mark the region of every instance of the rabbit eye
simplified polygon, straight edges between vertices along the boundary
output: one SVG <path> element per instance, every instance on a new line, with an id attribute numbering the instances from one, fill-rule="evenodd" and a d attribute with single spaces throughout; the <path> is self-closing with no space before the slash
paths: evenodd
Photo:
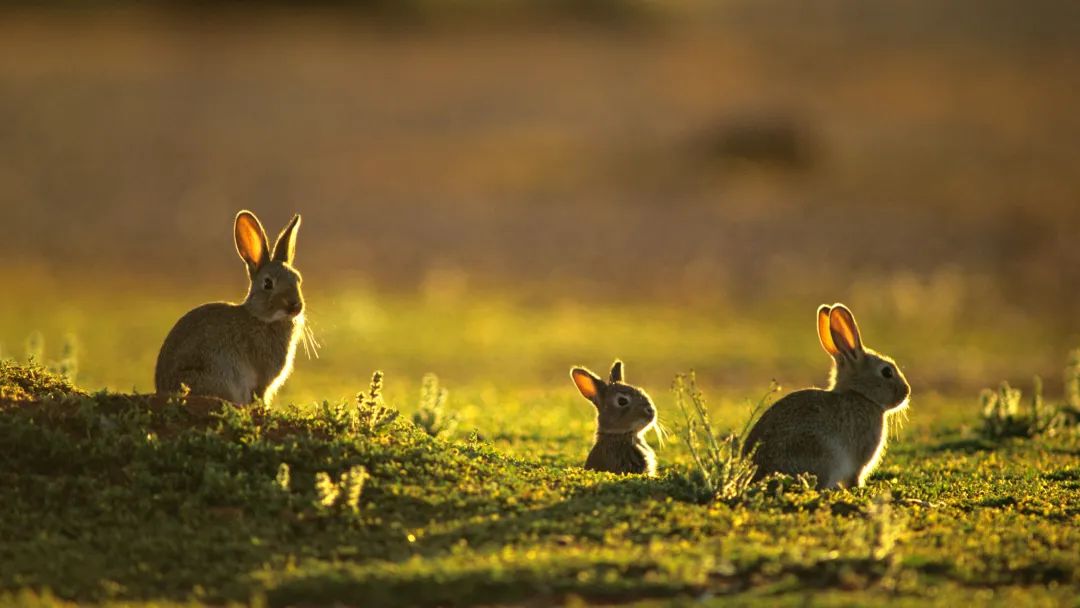
<path id="1" fill-rule="evenodd" d="M 273 289 L 274 284 L 272 279 L 268 277 L 266 278 L 265 278 L 263 283 L 263 287 L 265 290 L 269 290 Z"/>
<path id="2" fill-rule="evenodd" d="M 625 407 L 625 406 L 629 405 L 630 400 L 627 397 L 623 396 L 619 396 L 616 400 L 617 405 L 621 407 Z"/>
<path id="3" fill-rule="evenodd" d="M 884 378 L 889 379 L 893 378 L 894 374 L 893 370 L 891 366 L 886 365 L 881 369 L 881 374 Z"/>

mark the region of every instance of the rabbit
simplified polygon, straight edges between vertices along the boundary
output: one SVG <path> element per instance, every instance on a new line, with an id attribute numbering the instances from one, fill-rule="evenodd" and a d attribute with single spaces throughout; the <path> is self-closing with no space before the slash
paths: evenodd
<path id="1" fill-rule="evenodd" d="M 584 465 L 584 469 L 625 474 L 644 474 L 651 477 L 656 473 L 656 458 L 652 449 L 645 441 L 644 434 L 656 421 L 656 409 L 648 395 L 641 389 L 624 383 L 624 368 L 621 360 L 614 360 L 608 383 L 584 367 L 571 368 L 571 378 L 583 396 L 596 406 L 598 425 L 595 442 Z"/>
<path id="2" fill-rule="evenodd" d="M 217 302 L 201 305 L 182 316 L 166 337 L 158 355 L 155 372 L 155 385 L 157 393 L 176 393 L 185 385 L 195 395 L 216 397 L 244 406 L 258 399 L 268 405 L 291 373 L 296 347 L 304 331 L 305 303 L 301 293 L 301 275 L 293 266 L 297 234 L 302 216 L 295 215 L 279 236 L 271 254 L 264 229 L 255 214 L 243 209 L 235 216 L 234 235 L 237 252 L 246 264 L 251 284 L 246 299 L 240 304 Z"/>
<path id="3" fill-rule="evenodd" d="M 834 360 L 827 390 L 805 389 L 789 394 L 772 405 L 753 426 L 743 447 L 743 455 L 750 455 L 757 466 L 756 480 L 772 473 L 798 474 L 811 473 L 816 476 L 818 489 L 862 487 L 882 458 L 886 447 L 888 417 L 908 407 L 910 385 L 893 359 L 864 347 L 854 316 L 848 308 L 839 303 L 832 306 L 821 305 L 817 314 L 818 335 L 823 348 Z"/>

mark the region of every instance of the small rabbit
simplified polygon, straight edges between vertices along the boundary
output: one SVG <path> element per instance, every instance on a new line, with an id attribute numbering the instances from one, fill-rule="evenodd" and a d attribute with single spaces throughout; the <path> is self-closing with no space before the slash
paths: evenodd
<path id="1" fill-rule="evenodd" d="M 756 479 L 777 472 L 789 474 L 811 473 L 816 476 L 819 489 L 862 486 L 881 460 L 886 446 L 888 416 L 907 407 L 911 388 L 893 360 L 864 347 L 854 316 L 842 303 L 831 307 L 823 305 L 818 310 L 818 336 L 824 349 L 834 360 L 828 390 L 810 389 L 797 391 L 782 398 L 765 411 L 749 433 L 742 453 L 749 454 L 753 449 L 753 461 L 758 467 Z"/>
<path id="2" fill-rule="evenodd" d="M 155 373 L 155 386 L 158 393 L 179 392 L 183 383 L 196 395 L 217 397 L 239 404 L 248 404 L 257 398 L 268 404 L 292 371 L 295 350 L 304 328 L 304 301 L 300 291 L 301 276 L 293 266 L 297 231 L 301 222 L 301 215 L 296 215 L 278 237 L 271 256 L 263 226 L 252 212 L 244 210 L 237 214 L 234 225 L 234 234 L 237 251 L 247 266 L 251 286 L 242 304 L 219 302 L 205 304 L 190 311 L 179 320 L 166 337 L 158 356 Z"/>
<path id="3" fill-rule="evenodd" d="M 571 377 L 582 395 L 594 404 L 597 410 L 597 430 L 595 443 L 583 467 L 588 470 L 604 471 L 623 474 L 643 474 L 654 477 L 656 468 L 656 460 L 654 452 L 644 439 L 644 433 L 656 422 L 656 409 L 650 398 L 644 391 L 623 382 L 623 362 L 615 360 L 610 373 L 610 378 L 607 383 L 587 369 L 580 367 L 571 368 Z"/>

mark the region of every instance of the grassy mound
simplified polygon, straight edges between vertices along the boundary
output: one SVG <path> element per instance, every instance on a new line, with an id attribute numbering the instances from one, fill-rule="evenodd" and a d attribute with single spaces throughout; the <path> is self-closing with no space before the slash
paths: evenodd
<path id="1" fill-rule="evenodd" d="M 738 502 L 705 502 L 680 469 L 671 467 L 658 479 L 611 476 L 503 454 L 477 438 L 454 442 L 437 440 L 401 417 L 379 427 L 364 423 L 364 403 L 325 404 L 307 409 L 240 409 L 215 400 L 84 393 L 39 368 L 3 364 L 0 375 L 0 600 L 52 603 L 54 598 L 82 602 L 135 601 L 268 601 L 271 605 L 344 603 L 363 606 L 450 605 L 561 601 L 571 597 L 608 601 L 677 596 L 729 596 L 761 604 L 798 603 L 809 593 L 863 604 L 898 599 L 917 604 L 953 602 L 979 592 L 986 599 L 1052 602 L 1074 596 L 1080 587 L 1080 474 L 1074 437 L 1052 443 L 1015 442 L 994 446 L 945 441 L 901 449 L 867 489 L 821 494 L 794 481 L 756 487 Z"/>
<path id="2" fill-rule="evenodd" d="M 54 397 L 85 395 L 75 387 L 64 377 L 51 372 L 39 365 L 19 365 L 13 362 L 0 359 L 0 402 L 21 402 L 39 400 Z"/>

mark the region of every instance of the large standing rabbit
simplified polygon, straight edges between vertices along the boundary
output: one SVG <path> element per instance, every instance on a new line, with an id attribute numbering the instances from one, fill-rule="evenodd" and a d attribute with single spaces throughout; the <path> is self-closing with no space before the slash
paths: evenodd
<path id="1" fill-rule="evenodd" d="M 862 486 L 883 457 L 887 435 L 887 416 L 907 407 L 910 387 L 894 361 L 863 346 L 854 316 L 843 304 L 837 304 L 831 307 L 822 305 L 818 311 L 818 333 L 821 344 L 834 361 L 828 390 L 810 389 L 798 391 L 784 397 L 769 408 L 751 430 L 744 447 L 744 454 L 754 450 L 753 459 L 758 468 L 757 478 L 776 472 L 790 474 L 813 473 L 821 489 Z"/>
<path id="2" fill-rule="evenodd" d="M 656 460 L 654 452 L 644 439 L 644 433 L 656 422 L 656 409 L 648 395 L 644 391 L 623 382 L 623 363 L 617 359 L 613 365 L 608 383 L 584 367 L 576 367 L 571 370 L 571 377 L 582 395 L 596 406 L 598 426 L 595 443 L 586 460 L 585 469 L 626 474 L 631 473 L 651 476 L 655 474 Z"/>
<path id="3" fill-rule="evenodd" d="M 233 226 L 237 251 L 246 264 L 251 284 L 246 299 L 240 304 L 217 302 L 202 305 L 185 314 L 170 331 L 158 355 L 155 374 L 155 386 L 158 393 L 177 392 L 185 384 L 193 394 L 217 397 L 240 404 L 247 404 L 256 399 L 269 403 L 291 372 L 296 346 L 303 332 L 304 318 L 304 301 L 300 291 L 301 276 L 293 266 L 296 236 L 302 218 L 297 214 L 279 236 L 271 255 L 264 229 L 254 214 L 247 210 L 237 213 Z"/>

